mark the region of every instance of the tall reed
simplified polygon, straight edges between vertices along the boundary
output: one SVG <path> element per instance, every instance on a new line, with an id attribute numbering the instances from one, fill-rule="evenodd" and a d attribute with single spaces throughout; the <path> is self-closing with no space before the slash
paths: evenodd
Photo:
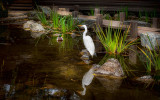
<path id="1" fill-rule="evenodd" d="M 59 22 L 60 18 L 59 20 L 60 16 L 56 13 L 58 12 L 51 11 L 50 18 L 51 19 L 53 23 L 53 27 L 56 28 L 60 27 L 59 26 Z"/>
<path id="2" fill-rule="evenodd" d="M 131 41 L 127 41 L 127 37 L 130 27 L 129 25 L 129 28 L 127 30 L 122 33 L 122 29 L 113 30 L 111 26 L 111 29 L 109 24 L 108 29 L 107 28 L 105 33 L 100 27 L 100 30 L 98 31 L 96 31 L 96 33 L 104 47 L 107 53 L 114 54 L 120 54 L 124 52 L 126 50 L 132 45 L 136 43 L 135 42 L 137 39 Z"/>
<path id="3" fill-rule="evenodd" d="M 41 13 L 38 6 L 37 5 L 37 9 L 36 13 L 37 17 L 41 22 L 43 25 L 48 25 L 48 22 L 45 14 L 43 10 L 42 11 Z"/>
<path id="4" fill-rule="evenodd" d="M 151 47 L 150 49 L 148 45 L 147 50 L 149 53 L 146 52 L 139 47 L 138 47 L 143 53 L 146 57 L 147 61 L 146 59 L 146 65 L 147 71 L 150 71 L 148 72 L 152 71 L 153 68 L 156 72 L 157 71 L 160 70 L 160 52 L 159 47 L 157 48 L 158 52 L 156 50 L 153 46 L 153 44 L 152 44 L 150 39 L 148 35 L 148 39 L 151 45 Z"/>

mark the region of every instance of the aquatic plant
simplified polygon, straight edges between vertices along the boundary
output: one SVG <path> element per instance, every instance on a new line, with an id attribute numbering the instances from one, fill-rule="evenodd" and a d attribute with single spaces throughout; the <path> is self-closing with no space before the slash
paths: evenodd
<path id="1" fill-rule="evenodd" d="M 73 50 L 74 43 L 72 37 L 71 36 L 67 34 L 63 34 L 63 40 L 61 44 L 60 49 L 64 52 L 68 51 Z"/>
<path id="2" fill-rule="evenodd" d="M 149 22 L 149 14 L 146 10 L 145 13 L 145 22 Z"/>
<path id="3" fill-rule="evenodd" d="M 65 23 L 66 21 L 66 16 L 62 17 L 61 16 L 60 23 L 60 28 L 62 33 L 66 33 L 67 32 L 67 28 Z"/>
<path id="4" fill-rule="evenodd" d="M 37 5 L 37 9 L 36 13 L 37 17 L 41 22 L 43 25 L 48 25 L 48 22 L 45 14 L 43 10 L 42 11 L 41 13 L 39 9 Z"/>
<path id="5" fill-rule="evenodd" d="M 121 9 L 123 10 L 120 12 L 125 12 L 125 16 L 127 20 L 128 16 L 128 7 L 127 6 Z"/>
<path id="6" fill-rule="evenodd" d="M 128 7 L 125 7 L 125 14 L 127 20 L 128 18 Z"/>
<path id="7" fill-rule="evenodd" d="M 56 13 L 58 12 L 51 11 L 50 14 L 51 12 L 50 16 L 50 20 L 51 19 L 53 23 L 53 27 L 57 29 L 59 26 L 59 20 L 60 16 Z"/>
<path id="8" fill-rule="evenodd" d="M 141 20 L 142 16 L 142 12 L 140 10 L 139 12 L 139 20 Z"/>
<path id="9" fill-rule="evenodd" d="M 154 71 L 160 70 L 160 54 L 159 56 L 160 53 L 159 46 L 157 50 L 159 50 L 157 53 L 156 49 L 152 46 L 154 45 L 152 44 L 150 39 L 148 35 L 148 39 L 151 45 L 151 47 L 150 49 L 148 45 L 147 49 L 148 53 L 140 48 L 141 47 L 138 47 L 143 53 L 146 57 L 147 61 L 146 59 L 146 67 L 147 71 L 150 71 L 148 72 L 152 71 L 152 67 L 156 70 Z"/>
<path id="10" fill-rule="evenodd" d="M 123 35 L 122 33 L 122 29 L 113 30 L 112 27 L 111 29 L 109 24 L 108 29 L 107 28 L 105 33 L 100 27 L 100 30 L 98 31 L 96 31 L 96 33 L 104 47 L 107 53 L 112 54 L 120 54 L 124 52 L 126 50 L 132 45 L 136 43 L 135 41 L 138 39 L 135 39 L 131 41 L 127 41 L 127 37 L 130 27 L 130 25 L 127 30 L 123 32 Z M 112 34 L 113 32 L 113 36 Z"/>
<path id="11" fill-rule="evenodd" d="M 108 14 L 107 13 L 105 19 L 108 20 L 112 20 L 112 17 Z"/>
<path id="12" fill-rule="evenodd" d="M 74 20 L 72 16 L 68 16 L 66 20 L 67 29 L 70 33 L 71 32 L 76 29 L 77 24 L 76 26 L 76 20 Z"/>
<path id="13" fill-rule="evenodd" d="M 94 16 L 94 9 L 90 9 L 90 13 L 89 14 L 90 16 Z"/>

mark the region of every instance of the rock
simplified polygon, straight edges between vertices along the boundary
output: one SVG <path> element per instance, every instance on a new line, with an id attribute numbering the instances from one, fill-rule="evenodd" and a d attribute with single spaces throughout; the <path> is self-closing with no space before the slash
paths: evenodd
<path id="1" fill-rule="evenodd" d="M 84 60 L 82 61 L 86 64 L 89 64 L 93 62 L 90 60 Z"/>
<path id="2" fill-rule="evenodd" d="M 87 49 L 83 49 L 80 53 L 82 55 L 90 56 L 90 54 Z"/>
<path id="3" fill-rule="evenodd" d="M 150 49 L 153 50 L 154 47 L 155 50 L 159 45 L 160 47 L 160 34 L 155 33 L 151 32 L 145 32 L 147 33 L 142 33 L 140 34 L 141 40 L 141 44 L 142 46 Z M 149 40 L 150 38 L 150 42 Z M 153 46 L 153 48 L 151 47 Z M 152 44 L 152 45 L 151 46 L 151 44 Z"/>
<path id="4" fill-rule="evenodd" d="M 73 15 L 72 14 L 72 12 L 69 12 L 69 9 L 63 8 L 58 8 L 60 9 L 56 12 L 59 14 L 63 16 Z"/>
<path id="5" fill-rule="evenodd" d="M 70 95 L 72 96 L 68 99 L 71 100 L 81 100 L 80 96 L 79 96 L 75 93 L 72 94 L 74 95 Z"/>
<path id="6" fill-rule="evenodd" d="M 81 59 L 84 60 L 89 60 L 89 56 L 87 55 L 82 55 Z"/>
<path id="7" fill-rule="evenodd" d="M 154 80 L 151 75 L 144 75 L 146 76 L 139 77 L 134 80 L 136 80 L 143 83 L 150 83 L 154 81 Z"/>
<path id="8" fill-rule="evenodd" d="M 42 25 L 37 23 L 32 23 L 34 24 L 31 24 L 30 30 L 33 32 L 41 32 L 45 31 L 45 30 Z"/>
<path id="9" fill-rule="evenodd" d="M 27 21 L 27 22 L 23 24 L 23 29 L 28 30 L 30 30 L 31 26 L 31 25 L 35 23 L 33 20 L 29 20 L 31 21 Z"/>
<path id="10" fill-rule="evenodd" d="M 47 6 L 40 6 L 40 7 L 44 13 L 48 16 L 50 16 L 51 8 Z"/>
<path id="11" fill-rule="evenodd" d="M 37 13 L 42 13 L 40 12 L 35 11 L 31 11 L 27 13 L 28 18 L 31 19 L 31 18 L 37 20 L 38 18 L 37 17 Z"/>
<path id="12" fill-rule="evenodd" d="M 99 74 L 111 76 L 116 77 L 123 77 L 124 75 L 123 69 L 122 68 L 118 60 L 113 58 L 109 59 L 108 59 L 106 63 L 105 63 L 101 66 L 95 71 L 95 74 Z"/>

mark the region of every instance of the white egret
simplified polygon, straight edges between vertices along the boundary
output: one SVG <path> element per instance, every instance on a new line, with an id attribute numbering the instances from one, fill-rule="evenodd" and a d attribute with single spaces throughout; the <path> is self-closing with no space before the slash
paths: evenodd
<path id="1" fill-rule="evenodd" d="M 85 25 L 78 25 L 81 27 L 85 29 L 85 31 L 83 33 L 83 42 L 85 46 L 85 47 L 89 52 L 92 57 L 93 57 L 93 56 L 95 53 L 95 46 L 93 41 L 91 37 L 86 35 L 87 33 L 87 26 Z"/>

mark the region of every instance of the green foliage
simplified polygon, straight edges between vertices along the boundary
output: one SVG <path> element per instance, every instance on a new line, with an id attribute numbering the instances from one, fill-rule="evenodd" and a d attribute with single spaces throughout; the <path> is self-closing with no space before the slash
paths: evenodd
<path id="1" fill-rule="evenodd" d="M 125 30 L 123 34 L 120 33 L 122 33 L 121 29 L 114 30 L 108 26 L 108 30 L 107 28 L 105 33 L 100 27 L 100 30 L 97 32 L 96 33 L 104 47 L 107 53 L 112 54 L 117 54 L 115 55 L 123 53 L 124 51 L 128 49 L 131 45 L 135 44 L 135 42 L 137 39 L 131 41 L 127 41 L 127 38 L 126 40 L 128 33 L 128 32 L 130 28 L 130 26 L 126 31 Z"/>
<path id="2" fill-rule="evenodd" d="M 105 19 L 108 20 L 112 20 L 111 16 L 108 14 L 107 13 Z"/>
<path id="3" fill-rule="evenodd" d="M 66 33 L 67 31 L 67 27 L 65 23 L 66 21 L 66 16 L 62 17 L 61 16 L 60 23 L 60 28 L 62 33 Z"/>
<path id="4" fill-rule="evenodd" d="M 140 10 L 139 12 L 139 20 L 141 20 L 142 16 L 142 12 Z"/>
<path id="5" fill-rule="evenodd" d="M 154 48 L 152 43 L 151 42 L 149 36 L 148 37 L 149 42 L 150 41 L 151 47 L 152 48 L 147 47 L 148 49 L 146 50 L 150 53 L 145 52 L 145 51 L 138 47 L 143 53 L 146 57 L 147 61 L 146 59 L 146 67 L 147 71 L 150 71 L 148 72 L 152 71 L 152 67 L 156 70 L 154 71 L 160 70 L 160 54 L 159 56 L 160 52 L 159 47 L 158 48 L 159 51 L 157 52 L 155 48 Z"/>
<path id="6" fill-rule="evenodd" d="M 62 41 L 60 49 L 64 52 L 73 50 L 74 44 L 73 39 L 70 35 L 64 34 L 63 37 L 63 41 Z"/>
<path id="7" fill-rule="evenodd" d="M 89 14 L 90 16 L 94 16 L 94 9 L 90 9 L 90 13 Z"/>
<path id="8" fill-rule="evenodd" d="M 146 10 L 145 13 L 145 22 L 149 22 L 149 14 Z"/>
<path id="9" fill-rule="evenodd" d="M 51 19 L 53 23 L 53 27 L 56 28 L 60 27 L 59 26 L 59 17 L 60 17 L 56 12 L 52 11 L 51 10 L 50 19 Z"/>
<path id="10" fill-rule="evenodd" d="M 70 32 L 73 32 L 71 31 L 75 30 L 76 26 L 75 28 L 76 24 L 77 23 L 73 23 L 75 22 L 72 16 L 68 16 L 66 22 L 67 26 L 67 30 Z"/>
<path id="11" fill-rule="evenodd" d="M 39 9 L 37 5 L 37 9 L 36 13 L 37 17 L 41 22 L 43 25 L 48 25 L 48 20 L 47 22 L 46 16 L 43 10 L 42 11 L 41 13 Z"/>
<path id="12" fill-rule="evenodd" d="M 127 6 L 121 9 L 123 10 L 120 12 L 125 12 L 126 20 L 128 17 L 128 7 Z"/>

